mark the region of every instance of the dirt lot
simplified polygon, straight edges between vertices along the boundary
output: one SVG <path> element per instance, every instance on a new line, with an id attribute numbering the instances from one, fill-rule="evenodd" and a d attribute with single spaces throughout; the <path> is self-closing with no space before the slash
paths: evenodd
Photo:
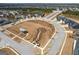
<path id="1" fill-rule="evenodd" d="M 62 55 L 72 55 L 73 51 L 73 41 L 74 41 L 72 37 L 72 34 L 70 33 L 66 33 L 68 34 L 67 37 L 65 45 L 62 52 Z"/>
<path id="2" fill-rule="evenodd" d="M 36 41 L 36 43 L 38 43 L 39 44 L 39 47 L 42 47 L 43 48 L 51 37 L 54 34 L 55 30 L 54 26 L 51 25 L 51 24 L 49 24 L 48 22 L 42 21 L 41 20 L 28 20 L 29 21 L 22 22 L 20 23 L 11 27 L 7 28 L 7 30 L 19 36 L 19 37 L 24 38 L 26 40 L 30 41 L 30 42 Z M 25 34 L 20 34 L 20 30 L 19 30 L 21 27 L 27 30 L 28 31 L 28 35 L 27 36 Z M 36 40 L 37 40 L 37 41 Z"/>

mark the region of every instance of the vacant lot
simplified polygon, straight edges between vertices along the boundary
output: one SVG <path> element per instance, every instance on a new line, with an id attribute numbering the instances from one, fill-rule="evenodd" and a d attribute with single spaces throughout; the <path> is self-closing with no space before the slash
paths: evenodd
<path id="1" fill-rule="evenodd" d="M 39 20 L 30 20 L 23 22 L 8 28 L 6 29 L 9 31 L 15 34 L 20 37 L 25 39 L 26 40 L 30 41 L 31 42 L 36 41 L 39 45 L 40 47 L 44 47 L 54 33 L 55 31 L 55 30 L 54 26 L 53 26 L 47 22 Z M 28 31 L 28 35 L 24 34 L 21 34 L 19 29 L 21 28 L 21 27 L 27 30 Z"/>
<path id="2" fill-rule="evenodd" d="M 62 55 L 72 55 L 73 51 L 73 41 L 74 41 L 72 37 L 72 34 L 71 33 L 67 33 L 67 37 L 65 45 L 62 52 Z"/>

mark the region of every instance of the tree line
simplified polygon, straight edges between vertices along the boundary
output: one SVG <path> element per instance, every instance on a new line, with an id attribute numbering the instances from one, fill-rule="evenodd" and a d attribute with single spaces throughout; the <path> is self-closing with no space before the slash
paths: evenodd
<path id="1" fill-rule="evenodd" d="M 79 16 L 79 11 L 76 11 L 68 10 L 64 12 L 63 13 L 63 14 L 67 14 L 71 16 L 71 15 L 78 16 Z"/>

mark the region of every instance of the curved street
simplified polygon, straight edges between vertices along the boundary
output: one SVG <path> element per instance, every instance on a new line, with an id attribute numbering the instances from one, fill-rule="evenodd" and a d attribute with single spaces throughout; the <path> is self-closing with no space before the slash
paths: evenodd
<path id="1" fill-rule="evenodd" d="M 10 46 L 16 50 L 18 52 L 23 55 L 34 55 L 34 50 L 33 52 L 34 46 L 32 44 L 26 43 L 26 42 L 22 40 L 21 43 L 18 43 L 10 38 L 4 34 L 5 33 L 0 32 L 0 39 L 1 37 L 0 44 L 1 49 L 3 47 Z"/>
<path id="2" fill-rule="evenodd" d="M 51 54 L 56 55 L 60 50 L 62 46 L 65 39 L 66 35 L 65 29 L 61 26 L 62 25 L 58 23 L 56 19 L 55 18 L 53 22 L 52 20 L 52 23 L 55 27 L 57 32 L 55 36 L 54 35 L 54 39 L 52 39 L 52 46 L 49 50 L 48 54 Z"/>
<path id="3" fill-rule="evenodd" d="M 63 41 L 64 42 L 66 37 L 66 33 L 64 27 L 62 27 L 60 23 L 59 24 L 56 18 L 57 15 L 61 13 L 62 13 L 62 11 L 58 11 L 60 12 L 56 11 L 48 15 L 47 16 L 46 18 L 45 16 L 45 20 L 47 18 L 48 23 L 49 22 L 53 25 L 55 26 L 53 27 L 55 27 L 57 32 L 52 40 L 52 46 L 53 47 L 49 48 L 48 54 L 51 55 L 55 55 L 57 54 L 61 51 L 62 47 L 63 43 L 64 45 Z M 48 18 L 49 20 L 48 22 Z M 52 21 L 52 19 L 53 19 L 53 20 Z"/>
<path id="4" fill-rule="evenodd" d="M 48 54 L 53 54 L 53 55 L 56 55 L 60 50 L 61 48 L 65 39 L 66 36 L 66 33 L 63 27 L 61 26 L 62 25 L 58 23 L 55 17 L 62 12 L 56 12 L 51 14 L 51 16 L 47 16 L 48 18 L 47 19 L 49 19 L 50 22 L 52 25 L 54 25 L 55 28 L 56 28 L 57 33 L 55 34 L 54 39 L 52 39 L 52 47 L 49 50 Z M 35 51 L 32 51 L 37 48 L 34 48 L 34 46 L 32 44 L 30 44 L 28 42 L 27 43 L 24 41 L 22 40 L 21 43 L 18 43 L 7 36 L 4 33 L 0 32 L 0 35 L 1 35 L 0 47 L 10 46 L 13 47 L 17 52 L 19 52 L 20 54 L 22 54 L 22 55 L 34 55 Z M 55 19 L 53 19 L 54 17 Z M 45 21 L 47 21 L 46 19 Z M 53 19 L 53 20 L 52 19 Z"/>

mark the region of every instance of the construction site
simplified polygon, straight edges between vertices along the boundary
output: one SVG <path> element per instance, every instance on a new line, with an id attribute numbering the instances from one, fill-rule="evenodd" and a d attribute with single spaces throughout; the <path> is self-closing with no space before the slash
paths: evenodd
<path id="1" fill-rule="evenodd" d="M 72 17 L 74 14 L 74 18 L 71 18 L 68 16 L 65 15 L 69 15 L 65 13 L 72 13 L 71 9 L 73 10 L 73 8 L 69 8 L 67 11 L 66 5 L 65 8 L 60 9 L 60 8 L 55 9 L 47 8 L 49 9 L 42 8 L 44 9 L 40 8 L 27 8 L 20 10 L 22 9 L 18 10 L 19 9 L 13 10 L 10 9 L 7 11 L 6 7 L 5 10 L 0 10 L 0 55 L 71 55 L 78 54 L 78 43 L 79 35 L 78 37 L 79 33 L 78 35 L 79 24 L 78 23 L 79 21 L 74 19 L 77 14 L 73 13 L 73 15 L 70 14 Z M 70 12 L 69 12 L 69 9 L 70 11 Z"/>

